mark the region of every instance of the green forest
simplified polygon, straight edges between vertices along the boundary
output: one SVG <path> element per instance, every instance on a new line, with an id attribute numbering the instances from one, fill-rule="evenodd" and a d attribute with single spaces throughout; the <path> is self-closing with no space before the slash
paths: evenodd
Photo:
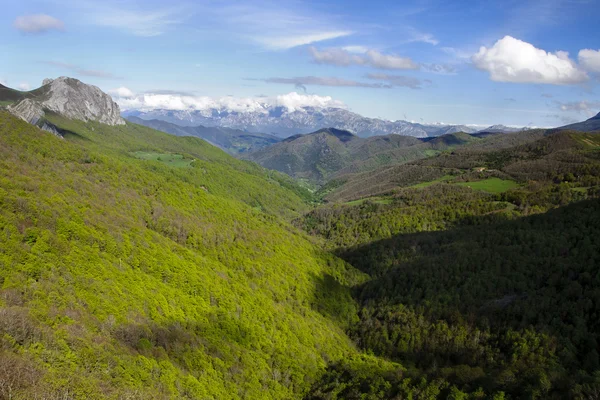
<path id="1" fill-rule="evenodd" d="M 336 177 L 314 192 L 288 176 L 233 157 L 198 138 L 174 136 L 132 123 L 114 126 L 70 120 L 48 113 L 46 119 L 60 130 L 61 138 L 0 111 L 0 399 L 596 399 L 600 394 L 600 135 L 569 132 L 527 132 L 518 140 L 514 136 L 479 138 L 460 148 L 446 147 L 406 158 L 410 163 Z"/>

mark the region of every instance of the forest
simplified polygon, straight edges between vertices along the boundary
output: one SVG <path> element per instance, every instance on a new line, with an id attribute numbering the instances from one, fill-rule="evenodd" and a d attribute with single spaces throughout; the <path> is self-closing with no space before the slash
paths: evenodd
<path id="1" fill-rule="evenodd" d="M 592 399 L 600 397 L 600 136 L 594 134 L 537 132 L 475 139 L 468 146 L 438 150 L 404 164 L 337 177 L 313 192 L 286 175 L 235 158 L 197 138 L 172 136 L 132 123 L 116 126 L 70 120 L 50 113 L 46 118 L 61 131 L 62 139 L 0 111 L 0 399 L 267 399 Z"/>

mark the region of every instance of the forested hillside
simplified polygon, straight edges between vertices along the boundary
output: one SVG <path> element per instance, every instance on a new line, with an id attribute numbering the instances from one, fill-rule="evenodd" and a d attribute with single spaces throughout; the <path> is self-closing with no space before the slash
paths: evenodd
<path id="1" fill-rule="evenodd" d="M 173 136 L 131 123 L 115 126 L 72 120 L 47 112 L 44 118 L 62 137 L 46 132 L 3 112 L 0 118 L 0 399 L 172 398 L 445 399 L 593 398 L 599 393 L 600 237 L 600 137 L 595 134 L 531 132 L 473 138 L 465 146 L 453 147 L 462 135 L 445 136 L 425 143 L 452 147 L 401 166 L 380 169 L 358 180 L 333 180 L 313 194 L 285 175 L 233 157 L 198 138 Z M 379 153 L 386 143 L 374 138 L 360 143 Z"/>
<path id="2" fill-rule="evenodd" d="M 295 222 L 305 230 L 324 239 L 324 245 L 372 278 L 354 288 L 353 294 L 360 306 L 360 320 L 348 333 L 360 347 L 390 361 L 400 362 L 406 371 L 370 361 L 347 360 L 332 365 L 311 392 L 312 398 L 400 398 L 407 377 L 421 384 L 413 389 L 424 398 L 593 398 L 600 390 L 599 340 L 600 290 L 600 200 L 600 136 L 568 132 L 543 136 L 540 140 L 496 151 L 462 150 L 429 158 L 412 166 L 397 167 L 396 187 L 371 198 L 320 206 Z M 432 176 L 422 171 L 442 171 Z"/>
<path id="3" fill-rule="evenodd" d="M 302 395 L 330 362 L 357 352 L 343 330 L 356 321 L 356 309 L 346 287 L 365 280 L 363 275 L 336 257 L 323 252 L 284 220 L 309 207 L 299 196 L 302 192 L 286 177 L 235 159 L 196 138 L 177 138 L 135 125 L 116 126 L 68 121 L 55 116 L 51 121 L 63 130 L 64 140 L 7 114 L 0 113 L 0 398 L 142 398 L 266 398 L 294 398 Z"/>

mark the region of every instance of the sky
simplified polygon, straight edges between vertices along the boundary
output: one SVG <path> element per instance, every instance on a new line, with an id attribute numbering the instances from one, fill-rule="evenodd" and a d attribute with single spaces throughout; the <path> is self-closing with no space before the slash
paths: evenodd
<path id="1" fill-rule="evenodd" d="M 327 105 L 343 107 L 368 117 L 434 123 L 552 127 L 586 119 L 600 112 L 600 0 L 496 0 L 458 1 L 436 0 L 386 1 L 331 0 L 325 1 L 277 0 L 172 0 L 168 1 L 147 0 L 0 0 L 0 83 L 25 91 L 39 87 L 45 77 L 72 76 L 112 94 L 123 109 L 165 107 L 184 109 L 219 105 L 248 110 L 260 102 L 276 102 L 292 108 L 307 105 Z"/>

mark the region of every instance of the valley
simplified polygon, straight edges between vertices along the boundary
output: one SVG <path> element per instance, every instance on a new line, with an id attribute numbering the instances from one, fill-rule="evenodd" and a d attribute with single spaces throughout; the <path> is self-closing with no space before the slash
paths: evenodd
<path id="1" fill-rule="evenodd" d="M 599 316 L 600 310 L 600 134 L 578 127 L 519 131 L 451 132 L 427 139 L 393 134 L 365 137 L 331 127 L 283 138 L 225 127 L 183 126 L 112 115 L 118 107 L 107 95 L 71 78 L 58 78 L 31 92 L 0 91 L 5 106 L 0 118 L 0 398 L 50 398 L 337 399 L 450 398 L 454 399 L 591 398 L 600 390 Z"/>

